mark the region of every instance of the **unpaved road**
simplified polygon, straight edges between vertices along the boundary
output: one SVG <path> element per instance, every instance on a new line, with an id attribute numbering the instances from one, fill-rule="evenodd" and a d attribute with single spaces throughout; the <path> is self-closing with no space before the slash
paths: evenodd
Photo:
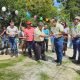
<path id="1" fill-rule="evenodd" d="M 60 66 L 56 66 L 56 62 L 55 64 L 54 59 L 56 59 L 56 57 L 55 53 L 50 52 L 46 53 L 48 60 L 49 61 L 42 61 L 42 60 L 38 62 L 37 62 L 34 60 L 27 57 L 24 61 L 20 62 L 15 65 L 11 67 L 8 67 L 8 69 L 14 70 L 14 71 L 22 74 L 22 75 L 19 80 L 80 80 L 80 79 L 79 75 L 80 77 L 80 65 L 77 65 L 71 62 L 68 58 L 68 56 L 72 56 L 72 49 L 68 49 L 67 54 L 67 56 L 63 58 L 63 64 Z M 77 78 L 78 76 L 79 78 Z"/>

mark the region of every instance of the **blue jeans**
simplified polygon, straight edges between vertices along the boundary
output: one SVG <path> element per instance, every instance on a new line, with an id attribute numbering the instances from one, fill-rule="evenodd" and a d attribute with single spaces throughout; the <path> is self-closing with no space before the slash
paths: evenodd
<path id="1" fill-rule="evenodd" d="M 2 48 L 8 48 L 8 39 L 6 38 L 2 38 Z"/>
<path id="2" fill-rule="evenodd" d="M 57 57 L 57 59 L 58 63 L 62 63 L 63 51 L 63 44 L 64 40 L 63 37 L 59 37 L 61 38 L 55 38 L 54 41 L 55 49 Z"/>
<path id="3" fill-rule="evenodd" d="M 52 51 L 56 51 L 53 49 L 55 49 L 54 44 L 54 38 L 56 37 L 52 36 L 51 37 L 51 41 Z"/>
<path id="4" fill-rule="evenodd" d="M 72 40 L 73 44 L 73 58 L 76 58 L 77 52 L 78 50 L 79 57 L 78 55 L 78 60 L 80 60 L 80 38 L 75 38 Z"/>
<path id="5" fill-rule="evenodd" d="M 14 37 L 9 37 L 9 41 L 11 50 L 12 53 L 17 54 L 18 53 L 17 46 L 16 38 Z"/>

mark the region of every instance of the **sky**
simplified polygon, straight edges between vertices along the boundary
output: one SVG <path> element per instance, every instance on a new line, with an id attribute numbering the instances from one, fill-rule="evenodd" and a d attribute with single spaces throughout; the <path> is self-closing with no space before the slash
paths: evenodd
<path id="1" fill-rule="evenodd" d="M 58 3 L 57 0 L 54 0 L 54 5 L 55 7 L 59 7 L 61 4 L 62 3 Z"/>

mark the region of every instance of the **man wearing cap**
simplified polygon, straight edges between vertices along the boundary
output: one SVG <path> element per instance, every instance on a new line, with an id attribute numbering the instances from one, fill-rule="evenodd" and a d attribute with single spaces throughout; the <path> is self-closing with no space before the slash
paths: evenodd
<path id="1" fill-rule="evenodd" d="M 35 28 L 34 35 L 35 47 L 35 56 L 36 60 L 41 60 L 39 59 L 46 60 L 45 57 L 45 51 L 44 38 L 47 36 L 43 33 L 42 29 L 44 25 L 41 21 L 40 23 L 39 21 L 38 26 L 39 27 Z"/>
<path id="2" fill-rule="evenodd" d="M 80 65 L 80 17 L 78 15 L 76 18 L 75 16 L 74 22 L 74 26 L 71 30 L 71 34 L 73 45 L 73 56 L 69 58 L 72 59 L 76 59 L 77 52 L 78 50 L 78 58 L 77 63 L 79 63 Z"/>
<path id="3" fill-rule="evenodd" d="M 10 23 L 10 27 L 9 25 L 7 28 L 6 34 L 7 33 L 9 37 L 10 46 L 11 50 L 11 55 L 12 53 L 11 57 L 13 57 L 15 54 L 16 58 L 18 55 L 17 44 L 16 39 L 16 35 L 18 35 L 18 29 L 15 25 L 14 27 L 14 22 L 12 20 Z"/>
<path id="4" fill-rule="evenodd" d="M 64 41 L 63 37 L 63 33 L 64 29 L 62 25 L 58 22 L 57 21 L 56 19 L 52 19 L 51 22 L 52 27 L 51 32 L 52 30 L 52 34 L 55 38 L 54 39 L 54 44 L 56 53 L 57 59 L 56 61 L 58 66 L 60 66 L 62 64 L 63 50 L 63 39 Z"/>
<path id="5" fill-rule="evenodd" d="M 35 48 L 34 47 L 33 44 L 34 46 L 34 40 L 33 42 L 34 38 L 34 28 L 30 25 L 33 24 L 29 21 L 25 23 L 27 24 L 27 26 L 25 30 L 24 29 L 24 34 L 26 38 L 27 44 L 26 43 L 28 50 L 28 55 L 31 59 L 32 55 L 31 49 Z"/>

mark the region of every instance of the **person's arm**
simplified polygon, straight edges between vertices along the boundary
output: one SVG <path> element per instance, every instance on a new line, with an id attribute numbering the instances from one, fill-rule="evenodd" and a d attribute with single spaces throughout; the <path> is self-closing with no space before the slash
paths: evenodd
<path id="1" fill-rule="evenodd" d="M 76 35 L 76 37 L 80 37 L 80 24 L 77 26 L 78 32 Z"/>
<path id="2" fill-rule="evenodd" d="M 53 30 L 51 27 L 50 36 L 53 36 L 54 35 Z"/>
<path id="3" fill-rule="evenodd" d="M 61 37 L 64 33 L 64 27 L 61 25 L 60 24 L 59 29 L 58 37 Z"/>
<path id="4" fill-rule="evenodd" d="M 4 36 L 3 35 L 6 31 L 5 29 L 0 35 L 0 36 Z"/>
<path id="5" fill-rule="evenodd" d="M 15 35 L 18 35 L 18 28 L 16 26 L 16 30 Z"/>

